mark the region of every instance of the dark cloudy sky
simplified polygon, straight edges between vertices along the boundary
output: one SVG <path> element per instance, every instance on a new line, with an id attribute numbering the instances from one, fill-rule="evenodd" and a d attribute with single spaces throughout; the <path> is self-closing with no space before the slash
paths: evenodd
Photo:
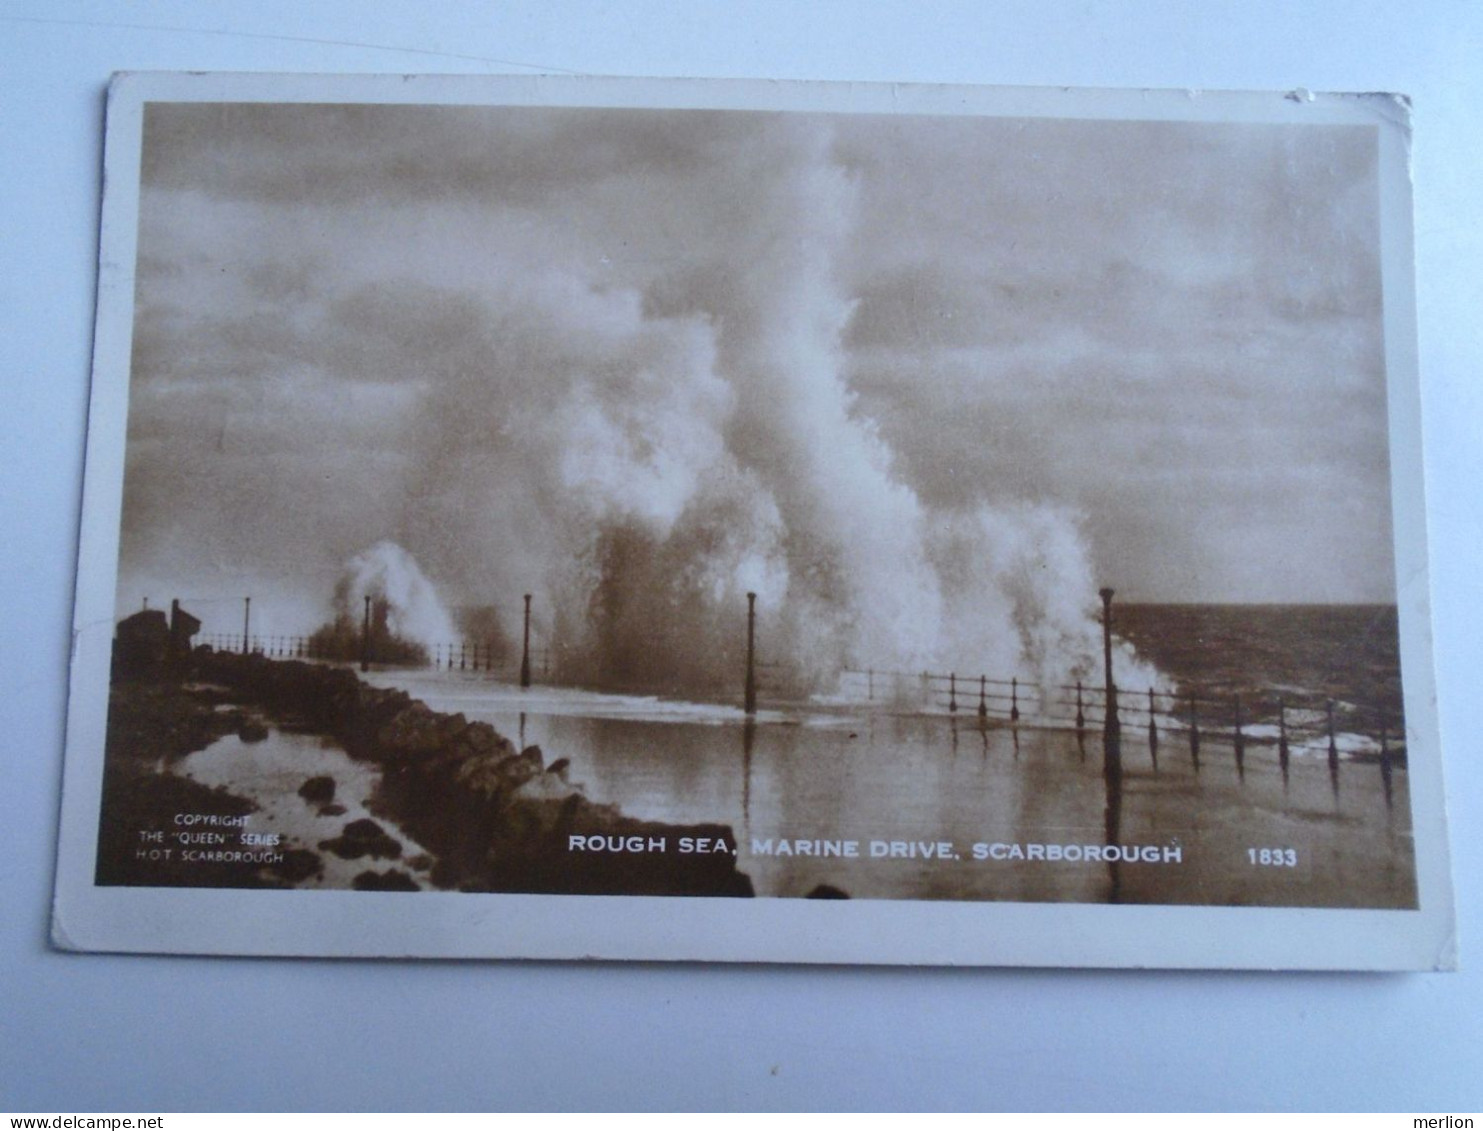
<path id="1" fill-rule="evenodd" d="M 752 114 L 680 111 L 154 104 L 147 109 L 120 605 L 182 592 L 202 600 L 266 587 L 311 604 L 346 559 L 383 538 L 403 544 L 456 603 L 528 586 L 568 544 L 540 533 L 555 523 L 619 515 L 667 529 L 715 479 L 718 514 L 793 450 L 770 432 L 767 406 L 820 454 L 796 474 L 839 496 L 858 482 L 899 484 L 904 498 L 861 505 L 881 523 L 992 508 L 1049 507 L 1081 532 L 1092 578 L 1134 599 L 1169 601 L 1392 601 L 1375 134 L 1368 127 Z M 830 426 L 811 437 L 811 365 L 834 369 L 870 476 L 830 468 Z M 735 520 L 756 528 L 750 546 L 792 539 L 806 516 L 869 538 L 870 518 L 822 517 L 772 483 L 781 519 L 764 506 Z M 768 565 L 733 560 L 742 583 Z"/>

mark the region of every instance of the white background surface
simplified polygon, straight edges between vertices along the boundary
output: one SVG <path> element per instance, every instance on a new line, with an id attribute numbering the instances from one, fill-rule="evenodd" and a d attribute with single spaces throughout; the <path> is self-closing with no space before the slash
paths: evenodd
<path id="1" fill-rule="evenodd" d="M 684 1107 L 1299 1108 L 1477 1111 L 1483 1104 L 1483 988 L 1479 886 L 1480 761 L 1475 726 L 1483 666 L 1483 614 L 1476 599 L 1483 508 L 1480 187 L 1483 183 L 1483 8 L 1475 4 L 1107 3 L 1048 0 L 1011 4 L 564 4 L 48 3 L 0 2 L 0 364 L 3 368 L 0 621 L 0 1109 L 49 1111 L 328 1108 Z M 588 73 L 1054 85 L 1404 91 L 1414 97 L 1419 322 L 1439 695 L 1465 971 L 1417 977 L 341 962 L 91 957 L 56 954 L 47 947 L 97 243 L 103 91 L 110 72 L 126 69 Z"/>

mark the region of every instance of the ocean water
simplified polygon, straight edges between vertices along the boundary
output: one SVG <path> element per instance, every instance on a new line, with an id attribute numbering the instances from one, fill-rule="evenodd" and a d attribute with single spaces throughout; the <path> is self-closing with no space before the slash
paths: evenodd
<path id="1" fill-rule="evenodd" d="M 399 845 L 396 859 L 361 857 L 349 859 L 333 851 L 318 849 L 319 871 L 296 882 L 299 888 L 349 889 L 359 873 L 397 868 L 405 870 L 421 886 L 431 886 L 427 875 L 432 857 L 392 820 L 368 808 L 380 782 L 382 772 L 372 765 L 352 759 L 330 739 L 271 726 L 265 739 L 247 744 L 237 735 L 226 735 L 204 749 L 188 755 L 168 770 L 209 787 L 222 787 L 254 801 L 259 808 L 250 816 L 248 826 L 252 832 L 280 834 L 288 847 L 316 850 L 317 846 L 340 837 L 351 821 L 374 819 L 388 827 Z M 307 779 L 325 775 L 334 782 L 333 812 L 302 797 L 298 791 Z"/>
<path id="2" fill-rule="evenodd" d="M 971 697 L 953 714 L 935 693 L 920 701 L 835 695 L 812 701 L 767 702 L 751 722 L 735 706 L 540 686 L 525 690 L 478 673 L 421 669 L 372 672 L 373 683 L 404 688 L 434 708 L 490 722 L 520 745 L 540 745 L 548 761 L 566 757 L 588 796 L 638 817 L 679 823 L 716 822 L 731 826 L 738 863 L 761 895 L 796 897 L 827 887 L 855 898 L 1411 907 L 1416 898 L 1393 609 L 1132 605 L 1117 611 L 1116 627 L 1179 688 L 1149 705 L 1136 689 L 1120 689 L 1121 732 L 1115 762 L 1104 745 L 1099 695 L 1087 688 L 1088 723 L 1081 733 L 1060 714 L 1053 726 L 1035 725 L 1038 689 L 1028 688 L 1020 726 L 999 710 L 980 720 Z M 1328 743 L 1330 699 L 1333 703 L 1334 757 Z"/>
<path id="3" fill-rule="evenodd" d="M 1377 736 L 1382 726 L 1393 736 L 1405 734 L 1396 606 L 1352 605 L 1126 605 L 1115 610 L 1115 629 L 1144 656 L 1179 683 L 1181 691 L 1209 703 L 1220 722 L 1230 724 L 1233 699 L 1240 695 L 1249 721 L 1269 723 L 1275 719 L 1279 700 L 1295 712 L 1324 713 L 1332 700 L 1341 726 L 1355 733 Z"/>

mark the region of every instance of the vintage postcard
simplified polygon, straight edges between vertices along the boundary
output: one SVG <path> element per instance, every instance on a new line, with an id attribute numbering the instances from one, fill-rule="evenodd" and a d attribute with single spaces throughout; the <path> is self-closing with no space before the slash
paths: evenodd
<path id="1" fill-rule="evenodd" d="M 1113 966 L 1428 969 L 1454 965 L 1453 913 L 1430 654 L 1405 99 L 1387 95 L 1217 94 L 584 79 L 124 75 L 110 90 L 98 317 L 54 940 L 70 949 L 213 953 Z"/>

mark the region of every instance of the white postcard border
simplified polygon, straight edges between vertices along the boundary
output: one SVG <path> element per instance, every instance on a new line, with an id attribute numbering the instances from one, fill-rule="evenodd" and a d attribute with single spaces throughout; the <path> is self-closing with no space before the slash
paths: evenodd
<path id="1" fill-rule="evenodd" d="M 774 82 L 446 76 L 139 75 L 117 76 L 110 93 L 95 347 L 74 628 L 64 786 L 53 938 L 61 948 L 125 952 L 465 958 L 524 958 L 1172 968 L 1445 969 L 1456 965 L 1456 945 L 1432 665 L 1413 276 L 1408 108 L 1392 96 L 1012 89 Z M 1382 145 L 1383 276 L 1397 571 L 1419 911 L 888 901 L 373 893 L 100 887 L 93 885 L 118 553 L 131 342 L 143 106 L 148 101 L 342 102 L 689 107 L 1199 121 L 1245 121 L 1375 125 Z"/>

